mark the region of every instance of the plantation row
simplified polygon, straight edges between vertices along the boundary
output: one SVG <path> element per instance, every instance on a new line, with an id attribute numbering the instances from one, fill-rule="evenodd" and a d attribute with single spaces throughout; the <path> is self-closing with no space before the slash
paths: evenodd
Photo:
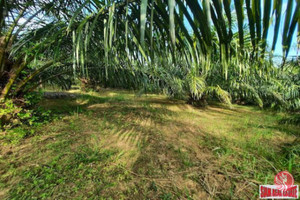
<path id="1" fill-rule="evenodd" d="M 14 1 L 0 0 L 0 58 L 1 126 L 11 123 L 13 119 L 23 116 L 30 116 L 26 110 L 34 103 L 30 99 L 40 86 L 58 86 L 67 90 L 74 84 L 81 84 L 83 88 L 97 89 L 103 87 L 131 89 L 144 93 L 151 92 L 164 93 L 172 97 L 186 100 L 193 105 L 205 105 L 208 100 L 218 100 L 227 104 L 236 103 L 257 105 L 262 108 L 271 108 L 298 111 L 300 106 L 299 94 L 300 74 L 299 61 L 287 59 L 297 27 L 299 28 L 299 2 L 294 0 L 286 2 L 279 0 L 247 0 L 243 1 L 237 0 L 190 1 L 186 0 L 115 0 L 95 0 L 57 1 Z M 283 49 L 283 59 L 280 65 L 274 63 L 272 57 L 274 52 L 281 45 Z M 281 36 L 282 44 L 277 42 Z M 273 35 L 268 34 L 272 28 Z"/>

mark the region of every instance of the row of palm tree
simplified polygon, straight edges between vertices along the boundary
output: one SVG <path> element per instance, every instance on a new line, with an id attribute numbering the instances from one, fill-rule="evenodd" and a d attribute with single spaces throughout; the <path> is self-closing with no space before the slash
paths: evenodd
<path id="1" fill-rule="evenodd" d="M 2 99 L 19 97 L 32 91 L 42 83 L 53 83 L 61 85 L 71 84 L 77 78 L 86 79 L 95 85 L 157 91 L 181 98 L 189 98 L 196 101 L 208 97 L 217 98 L 228 104 L 234 101 L 248 101 L 259 105 L 282 106 L 295 109 L 299 108 L 299 65 L 285 63 L 290 49 L 294 33 L 299 25 L 299 1 L 289 0 L 285 11 L 282 0 L 211 0 L 114 0 L 86 0 L 66 1 L 60 0 L 20 1 L 0 0 L 0 15 L 0 90 Z M 277 39 L 282 36 L 284 58 L 282 68 L 276 67 L 270 58 L 277 45 Z M 268 33 L 274 20 L 274 33 L 271 46 L 267 44 Z M 281 23 L 284 31 L 279 35 Z"/>

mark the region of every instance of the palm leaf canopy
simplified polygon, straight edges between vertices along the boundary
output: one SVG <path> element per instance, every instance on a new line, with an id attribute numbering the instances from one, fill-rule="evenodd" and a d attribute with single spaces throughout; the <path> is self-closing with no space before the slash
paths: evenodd
<path id="1" fill-rule="evenodd" d="M 0 31 L 1 41 L 0 62 L 0 78 L 5 81 L 1 82 L 2 97 L 22 91 L 23 87 L 27 91 L 26 84 L 53 71 L 49 70 L 53 65 L 56 69 L 59 66 L 72 76 L 77 76 L 116 86 L 127 84 L 132 86 L 151 82 L 158 87 L 163 87 L 170 91 L 174 91 L 170 85 L 181 84 L 183 90 L 185 88 L 198 98 L 205 92 L 205 80 L 212 72 L 220 74 L 226 79 L 226 87 L 233 84 L 230 76 L 234 76 L 236 82 L 248 82 L 248 79 L 241 81 L 239 77 L 245 77 L 252 73 L 261 77 L 270 73 L 269 64 L 263 64 L 275 49 L 278 42 L 278 38 L 282 36 L 282 44 L 285 58 L 287 57 L 293 40 L 293 36 L 299 26 L 299 1 L 290 0 L 285 8 L 282 0 L 211 0 L 76 0 L 71 2 L 62 0 L 22 1 L 0 0 Z M 220 85 L 213 81 L 209 90 L 223 95 Z M 249 61 L 253 63 L 250 70 L 247 65 Z M 189 83 L 184 84 L 184 79 L 190 79 Z M 274 34 L 270 35 L 270 29 L 274 30 Z M 49 60 L 54 60 L 53 64 L 49 65 Z M 279 35 L 281 25 L 284 29 Z M 53 77 L 62 72 L 56 72 Z M 270 48 L 267 41 L 271 41 Z"/>

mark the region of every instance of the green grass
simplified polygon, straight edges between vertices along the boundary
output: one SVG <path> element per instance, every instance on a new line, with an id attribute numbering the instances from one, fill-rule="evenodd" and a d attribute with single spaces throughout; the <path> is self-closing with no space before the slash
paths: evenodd
<path id="1" fill-rule="evenodd" d="M 296 183 L 300 183 L 300 159 L 299 126 L 280 123 L 281 119 L 287 117 L 285 114 L 259 110 L 258 108 L 234 105 L 231 110 L 219 104 L 212 105 L 205 109 L 195 108 L 180 101 L 171 100 L 159 95 L 150 95 L 139 97 L 128 91 L 106 90 L 101 93 L 78 93 L 77 99 L 66 99 L 44 100 L 40 106 L 52 111 L 57 117 L 50 123 L 32 128 L 32 134 L 25 134 L 21 128 L 15 129 L 13 134 L 4 136 L 9 140 L 2 139 L 0 150 L 0 199 L 205 199 L 209 198 L 218 199 L 228 199 L 232 198 L 241 199 L 257 198 L 259 184 L 273 184 L 273 179 L 277 172 L 288 169 L 294 176 Z"/>

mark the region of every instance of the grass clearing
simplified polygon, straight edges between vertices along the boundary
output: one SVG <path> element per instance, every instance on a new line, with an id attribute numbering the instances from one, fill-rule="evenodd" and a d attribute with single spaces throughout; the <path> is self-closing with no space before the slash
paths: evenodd
<path id="1" fill-rule="evenodd" d="M 273 179 L 277 172 L 284 170 L 291 171 L 297 184 L 300 182 L 300 159 L 299 126 L 279 124 L 283 114 L 259 110 L 255 107 L 239 106 L 235 105 L 231 110 L 219 104 L 212 105 L 204 109 L 195 108 L 182 101 L 175 101 L 159 95 L 148 95 L 139 97 L 129 91 L 107 90 L 100 93 L 78 93 L 76 99 L 58 99 L 44 100 L 41 105 L 62 117 L 35 129 L 35 134 L 14 144 L 7 143 L 4 139 L 0 148 L 0 199 L 209 199 L 256 199 L 258 195 L 258 184 L 273 184 Z"/>

